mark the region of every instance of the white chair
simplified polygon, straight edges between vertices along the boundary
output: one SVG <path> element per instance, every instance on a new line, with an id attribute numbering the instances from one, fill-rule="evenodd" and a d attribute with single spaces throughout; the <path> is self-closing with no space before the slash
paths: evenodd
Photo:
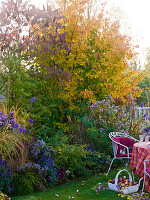
<path id="1" fill-rule="evenodd" d="M 127 134 L 118 132 L 111 132 L 110 134 L 109 132 L 109 137 L 112 141 L 112 144 L 114 157 L 111 162 L 110 166 L 106 175 L 107 176 L 110 170 L 114 160 L 117 159 L 128 159 L 128 162 L 131 157 L 132 149 L 133 149 L 133 145 L 137 140 L 138 142 L 138 140 Z"/>
<path id="2" fill-rule="evenodd" d="M 145 177 L 146 175 L 150 177 L 150 163 L 149 166 L 145 164 L 148 162 L 150 162 L 150 160 L 144 160 L 144 175 L 143 184 L 142 193 L 143 193 L 145 182 Z"/>

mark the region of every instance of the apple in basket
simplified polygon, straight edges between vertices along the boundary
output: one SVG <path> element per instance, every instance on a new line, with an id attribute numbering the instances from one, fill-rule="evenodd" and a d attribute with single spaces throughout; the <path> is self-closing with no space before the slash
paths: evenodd
<path id="1" fill-rule="evenodd" d="M 129 182 L 129 179 L 127 179 L 123 177 L 124 178 L 119 178 L 117 184 L 117 185 L 120 190 L 130 186 L 133 186 L 137 184 L 137 182 Z M 114 184 L 115 183 L 115 179 L 111 179 L 113 180 L 107 180 L 111 183 Z"/>

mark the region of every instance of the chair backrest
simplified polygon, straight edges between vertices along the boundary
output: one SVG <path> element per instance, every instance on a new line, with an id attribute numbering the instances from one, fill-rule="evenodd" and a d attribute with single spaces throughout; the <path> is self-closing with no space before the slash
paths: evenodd
<path id="1" fill-rule="evenodd" d="M 137 140 L 131 136 L 127 134 L 119 132 L 113 132 L 109 133 L 109 136 L 112 141 L 112 142 L 114 157 L 117 157 L 115 156 L 121 154 L 121 149 L 122 151 L 123 147 L 122 145 L 125 145 L 123 146 L 129 147 L 133 147 L 133 145 Z M 121 145 L 119 144 L 123 144 Z"/>
<path id="2" fill-rule="evenodd" d="M 126 133 L 116 132 L 111 132 L 109 133 L 109 137 L 112 141 L 112 138 L 117 137 L 123 137 L 130 138 L 136 141 L 140 141 Z"/>

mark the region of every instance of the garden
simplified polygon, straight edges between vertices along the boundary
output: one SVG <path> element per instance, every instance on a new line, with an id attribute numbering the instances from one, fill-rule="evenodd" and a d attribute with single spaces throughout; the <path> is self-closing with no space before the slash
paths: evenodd
<path id="1" fill-rule="evenodd" d="M 124 167 L 125 162 L 115 161 L 109 176 L 105 176 L 113 157 L 112 143 L 109 137 L 109 132 L 121 132 L 139 139 L 139 135 L 148 134 L 150 130 L 149 100 L 150 94 L 150 86 L 149 65 L 145 66 L 144 70 L 137 66 L 135 48 L 127 35 L 120 34 L 120 21 L 111 18 L 105 9 L 106 4 L 102 2 L 100 11 L 93 13 L 92 8 L 92 1 L 87 0 L 83 1 L 75 0 L 58 2 L 59 9 L 49 5 L 39 8 L 27 1 L 17 0 L 5 0 L 0 8 L 0 199 L 4 200 L 51 199 L 90 199 L 110 199 L 113 195 L 115 199 L 149 199 L 150 195 L 146 191 L 141 197 L 140 193 L 125 195 L 109 190 L 107 184 L 109 180 L 113 180 L 119 169 Z"/>

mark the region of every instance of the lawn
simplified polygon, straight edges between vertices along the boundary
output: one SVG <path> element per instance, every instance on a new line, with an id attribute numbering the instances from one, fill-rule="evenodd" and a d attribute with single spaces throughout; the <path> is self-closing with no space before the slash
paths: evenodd
<path id="1" fill-rule="evenodd" d="M 20 196 L 12 198 L 14 200 L 49 200 L 47 199 L 54 200 L 58 199 L 63 200 L 69 199 L 86 200 L 95 200 L 99 199 L 104 200 L 110 200 L 113 196 L 113 199 L 118 200 L 123 198 L 119 197 L 118 198 L 118 193 L 113 191 L 108 190 L 102 191 L 98 195 L 94 189 L 97 183 L 101 182 L 104 186 L 107 186 L 107 183 L 108 179 L 114 178 L 117 172 L 117 170 L 112 170 L 107 178 L 105 174 L 99 174 L 91 176 L 87 178 L 81 178 L 77 180 L 71 181 L 71 182 L 55 186 L 48 191 L 42 192 L 38 192 L 31 195 L 24 196 Z"/>

